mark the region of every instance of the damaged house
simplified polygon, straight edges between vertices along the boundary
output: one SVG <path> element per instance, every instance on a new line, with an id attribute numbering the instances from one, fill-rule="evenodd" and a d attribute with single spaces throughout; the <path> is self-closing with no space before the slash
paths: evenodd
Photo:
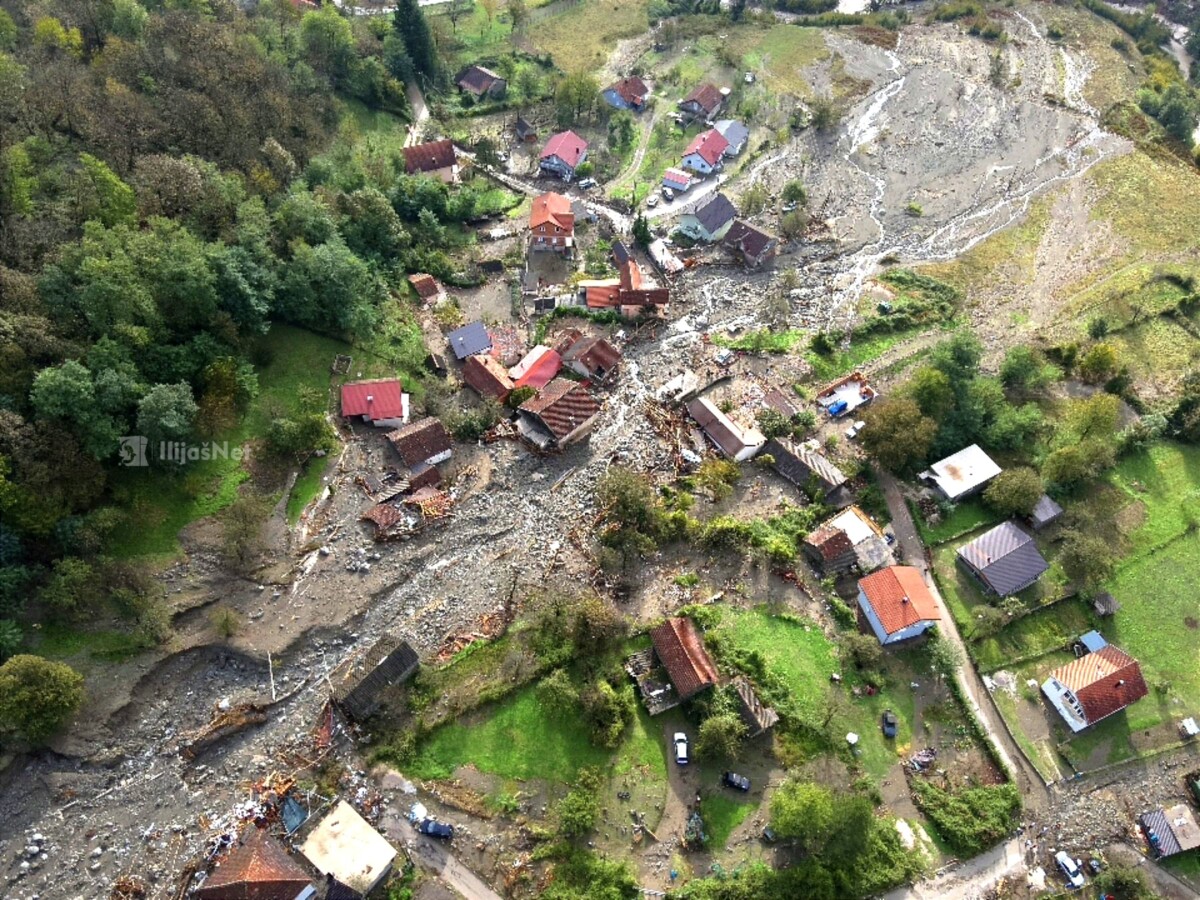
<path id="1" fill-rule="evenodd" d="M 773 438 L 765 445 L 764 452 L 772 458 L 771 464 L 775 471 L 801 491 L 813 493 L 827 505 L 839 508 L 849 505 L 850 495 L 846 486 L 848 478 L 834 463 L 811 446 L 797 443 L 788 438 Z"/>
<path id="2" fill-rule="evenodd" d="M 856 506 L 851 506 L 823 524 L 803 539 L 802 550 L 815 568 L 827 575 L 843 573 L 856 569 L 864 575 L 892 562 L 892 553 L 883 533 L 872 519 Z"/>
<path id="3" fill-rule="evenodd" d="M 362 721 L 377 711 L 382 704 L 384 691 L 409 679 L 419 667 L 419 658 L 414 649 L 405 640 L 393 635 L 384 635 L 364 653 L 353 654 L 339 664 L 329 675 L 333 701 L 352 719 Z"/>
<path id="4" fill-rule="evenodd" d="M 362 897 L 367 896 L 381 884 L 391 871 L 397 853 L 388 840 L 381 835 L 351 806 L 345 800 L 339 800 L 333 808 L 309 834 L 301 846 L 300 851 L 312 866 L 328 878 L 335 879 Z"/>
<path id="5" fill-rule="evenodd" d="M 192 895 L 197 900 L 244 900 L 249 897 L 264 900 L 300 900 L 311 895 L 312 881 L 302 867 L 290 857 L 282 845 L 264 830 L 250 825 L 239 840 L 209 874 Z"/>
<path id="6" fill-rule="evenodd" d="M 600 411 L 600 403 L 591 396 L 584 385 L 562 378 L 555 378 L 541 391 L 518 408 L 517 429 L 520 436 L 542 450 L 562 449 L 581 440 L 589 434 Z"/>
<path id="7" fill-rule="evenodd" d="M 602 383 L 608 380 L 615 373 L 621 357 L 620 351 L 603 338 L 598 336 L 581 337 L 569 345 L 562 357 L 564 365 L 583 377 Z"/>
<path id="8" fill-rule="evenodd" d="M 754 427 L 741 427 L 735 423 L 706 398 L 698 398 L 688 403 L 687 408 L 689 414 L 708 438 L 724 456 L 739 463 L 754 458 L 767 442 L 765 436 Z"/>
<path id="9" fill-rule="evenodd" d="M 386 437 L 410 471 L 409 478 L 410 487 L 417 488 L 427 485 L 437 485 L 441 479 L 436 466 L 451 458 L 453 448 L 451 437 L 441 420 L 433 417 L 427 417 L 389 433 Z"/>

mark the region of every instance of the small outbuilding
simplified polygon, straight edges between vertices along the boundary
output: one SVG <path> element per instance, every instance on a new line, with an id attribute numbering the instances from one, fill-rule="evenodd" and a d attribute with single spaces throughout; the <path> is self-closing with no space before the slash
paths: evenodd
<path id="1" fill-rule="evenodd" d="M 748 141 L 750 134 L 749 130 L 744 124 L 735 120 L 725 119 L 714 122 L 714 127 L 725 139 L 729 145 L 724 152 L 727 157 L 735 157 L 743 151 Z"/>
<path id="2" fill-rule="evenodd" d="M 1200 848 L 1200 827 L 1192 810 L 1186 804 L 1178 804 L 1168 808 L 1163 808 L 1144 813 L 1139 818 L 1139 823 L 1155 858 L 1164 858 Z"/>
<path id="3" fill-rule="evenodd" d="M 1007 521 L 989 530 L 957 550 L 957 560 L 975 576 L 986 591 L 1001 597 L 1007 597 L 1031 586 L 1049 569 L 1049 565 L 1039 551 L 1033 538 L 1012 521 Z"/>
<path id="4" fill-rule="evenodd" d="M 857 568 L 861 573 L 866 574 L 892 562 L 891 550 L 882 532 L 873 520 L 855 506 L 851 506 L 828 520 L 804 538 L 802 545 L 805 555 L 816 568 L 826 574 L 837 574 Z"/>
<path id="5" fill-rule="evenodd" d="M 497 73 L 487 68 L 477 65 L 471 65 L 460 72 L 455 82 L 456 86 L 463 92 L 479 99 L 502 99 L 507 91 L 507 81 Z"/>
<path id="6" fill-rule="evenodd" d="M 602 383 L 610 379 L 616 370 L 621 358 L 621 353 L 606 340 L 598 336 L 582 337 L 570 345 L 563 355 L 563 362 L 570 369 L 583 377 Z"/>
<path id="7" fill-rule="evenodd" d="M 919 475 L 922 480 L 933 485 L 946 499 L 956 502 L 979 493 L 1002 469 L 978 445 L 973 444 L 932 465 L 929 469 Z"/>
<path id="8" fill-rule="evenodd" d="M 391 871 L 397 850 L 349 804 L 341 799 L 312 831 L 301 846 L 301 852 L 315 869 L 365 896 L 381 884 Z"/>
<path id="9" fill-rule="evenodd" d="M 1063 507 L 1044 493 L 1039 499 L 1028 517 L 1027 521 L 1034 530 L 1039 530 L 1058 520 L 1064 513 Z"/>
<path id="10" fill-rule="evenodd" d="M 364 653 L 353 654 L 341 662 L 329 675 L 334 702 L 350 717 L 360 721 L 367 718 L 380 708 L 384 691 L 409 679 L 419 667 L 419 657 L 408 642 L 397 636 L 388 634 L 380 638 Z"/>
<path id="11" fill-rule="evenodd" d="M 750 268 L 758 268 L 774 259 L 778 248 L 778 238 L 771 234 L 741 219 L 737 219 L 729 229 L 723 240 L 723 246 L 732 253 L 734 257 Z"/>
<path id="12" fill-rule="evenodd" d="M 731 682 L 738 700 L 740 715 L 747 728 L 747 737 L 753 738 L 774 727 L 779 721 L 778 713 L 772 708 L 765 706 L 756 695 L 750 682 L 743 676 L 739 675 Z"/>

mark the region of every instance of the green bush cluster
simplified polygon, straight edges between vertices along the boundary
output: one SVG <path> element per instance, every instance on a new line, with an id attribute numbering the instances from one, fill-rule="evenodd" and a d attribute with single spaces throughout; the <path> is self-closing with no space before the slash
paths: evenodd
<path id="1" fill-rule="evenodd" d="M 979 854 L 1007 836 L 1016 826 L 1021 804 L 1019 792 L 1013 784 L 987 785 L 964 788 L 954 791 L 945 789 L 925 779 L 914 779 L 912 786 L 914 801 L 934 825 L 942 837 L 955 853 L 965 858 Z"/>

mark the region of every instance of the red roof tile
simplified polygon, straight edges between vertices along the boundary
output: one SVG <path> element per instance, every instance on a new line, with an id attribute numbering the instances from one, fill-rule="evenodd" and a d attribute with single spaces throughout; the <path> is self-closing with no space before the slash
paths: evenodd
<path id="1" fill-rule="evenodd" d="M 695 103 L 706 112 L 711 113 L 718 108 L 724 98 L 718 88 L 710 83 L 703 83 L 692 90 L 683 100 L 682 104 Z"/>
<path id="2" fill-rule="evenodd" d="M 550 382 L 538 395 L 522 404 L 518 409 L 537 417 L 554 437 L 560 440 L 566 437 L 599 412 L 600 404 L 591 396 L 583 385 L 569 380 L 556 378 Z"/>
<path id="3" fill-rule="evenodd" d="M 563 195 L 553 192 L 547 192 L 534 199 L 532 203 L 530 222 L 531 229 L 547 224 L 553 224 L 568 232 L 573 232 L 574 224 L 574 215 L 572 211 L 570 199 Z"/>
<path id="4" fill-rule="evenodd" d="M 344 384 L 341 390 L 341 412 L 343 417 L 369 415 L 372 421 L 403 418 L 402 386 L 398 379 L 378 379 Z"/>
<path id="5" fill-rule="evenodd" d="M 407 175 L 422 172 L 427 173 L 454 166 L 457 160 L 452 140 L 447 139 L 439 141 L 420 144 L 410 147 L 404 148 Z"/>
<path id="6" fill-rule="evenodd" d="M 297 894 L 312 883 L 303 870 L 291 859 L 281 845 L 264 831 L 251 826 L 239 845 L 235 846 L 210 874 L 194 894 L 197 900 L 294 900 Z"/>
<path id="7" fill-rule="evenodd" d="M 564 363 L 579 362 L 591 375 L 595 375 L 602 371 L 606 377 L 619 362 L 621 358 L 620 352 L 603 338 L 597 337 L 590 337 L 575 341 L 563 355 Z"/>
<path id="8" fill-rule="evenodd" d="M 853 544 L 845 531 L 830 522 L 829 521 L 805 538 L 805 543 L 816 549 L 824 561 L 830 561 L 853 549 Z"/>
<path id="9" fill-rule="evenodd" d="M 499 400 L 507 396 L 513 388 L 513 383 L 505 367 L 494 357 L 487 355 L 469 356 L 464 364 L 463 373 L 464 381 L 484 397 Z"/>
<path id="10" fill-rule="evenodd" d="M 588 146 L 587 142 L 573 131 L 566 131 L 553 135 L 547 142 L 541 154 L 541 160 L 556 156 L 569 166 L 573 168 L 579 164 Z"/>
<path id="11" fill-rule="evenodd" d="M 416 273 L 409 276 L 408 280 L 410 284 L 421 298 L 427 300 L 437 295 L 441 289 L 438 283 L 431 275 L 424 273 Z"/>
<path id="12" fill-rule="evenodd" d="M 1148 691 L 1138 662 L 1123 651 L 1109 644 L 1095 652 L 1083 656 L 1051 672 L 1051 676 L 1073 691 L 1084 710 L 1089 724 L 1094 723 L 1120 710 L 1147 695 Z"/>
<path id="13" fill-rule="evenodd" d="M 622 79 L 610 86 L 625 102 L 634 105 L 642 105 L 649 93 L 649 88 L 641 78 L 634 76 Z"/>
<path id="14" fill-rule="evenodd" d="M 717 164 L 721 159 L 725 151 L 729 146 L 728 141 L 718 132 L 714 129 L 710 129 L 695 137 L 684 152 L 684 157 L 696 153 L 711 166 Z"/>
<path id="15" fill-rule="evenodd" d="M 940 620 L 941 616 L 937 603 L 924 581 L 919 570 L 908 566 L 890 566 L 862 579 L 858 583 L 887 634 L 894 634 L 921 621 Z"/>
<path id="16" fill-rule="evenodd" d="M 552 349 L 548 349 L 532 363 L 523 375 L 514 382 L 514 388 L 529 386 L 540 390 L 556 377 L 562 367 L 562 360 L 559 354 Z"/>
<path id="17" fill-rule="evenodd" d="M 671 618 L 651 632 L 653 646 L 677 693 L 681 699 L 686 699 L 706 688 L 718 683 L 719 677 L 717 669 L 704 647 L 703 639 L 692 620 L 688 618 Z"/>

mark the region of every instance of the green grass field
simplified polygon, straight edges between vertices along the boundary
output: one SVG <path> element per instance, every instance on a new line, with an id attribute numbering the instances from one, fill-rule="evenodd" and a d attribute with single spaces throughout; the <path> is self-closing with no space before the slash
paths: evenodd
<path id="1" fill-rule="evenodd" d="M 555 5 L 556 12 L 543 16 L 535 15 L 527 28 L 527 38 L 537 49 L 550 55 L 556 66 L 568 73 L 595 71 L 604 65 L 618 41 L 644 34 L 649 28 L 646 0 L 581 0 L 577 2 Z"/>
<path id="2" fill-rule="evenodd" d="M 732 793 L 728 788 L 703 798 L 701 807 L 709 839 L 709 848 L 718 852 L 724 849 L 731 835 L 736 829 L 758 806 L 757 802 Z"/>
<path id="3" fill-rule="evenodd" d="M 828 381 L 849 373 L 877 359 L 901 341 L 913 336 L 916 332 L 874 333 L 865 338 L 854 340 L 848 349 L 836 351 L 828 355 L 822 355 L 810 350 L 803 355 L 812 367 L 814 378 L 820 381 Z"/>
<path id="4" fill-rule="evenodd" d="M 917 511 L 913 510 L 913 518 L 926 545 L 933 547 L 951 540 L 983 526 L 997 522 L 999 517 L 978 499 L 973 499 L 957 504 L 951 513 L 935 525 L 928 525 Z"/>

